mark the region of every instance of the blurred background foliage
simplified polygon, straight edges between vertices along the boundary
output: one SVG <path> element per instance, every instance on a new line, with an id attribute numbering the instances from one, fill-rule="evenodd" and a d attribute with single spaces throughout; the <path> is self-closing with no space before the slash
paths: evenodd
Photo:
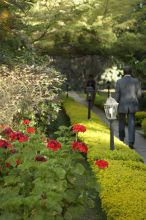
<path id="1" fill-rule="evenodd" d="M 131 1 L 125 0 L 121 1 L 113 0 L 0 0 L 0 40 L 1 38 L 0 48 L 1 52 L 0 57 L 0 63 L 3 63 L 11 65 L 15 62 L 25 62 L 29 63 L 40 62 L 40 61 L 44 55 L 57 56 L 68 56 L 66 57 L 82 55 L 98 55 L 104 57 L 109 60 L 109 65 L 117 64 L 121 67 L 125 64 L 129 64 L 133 66 L 135 71 L 135 75 L 142 78 L 146 75 L 145 71 L 146 67 L 146 0 L 135 0 Z"/>

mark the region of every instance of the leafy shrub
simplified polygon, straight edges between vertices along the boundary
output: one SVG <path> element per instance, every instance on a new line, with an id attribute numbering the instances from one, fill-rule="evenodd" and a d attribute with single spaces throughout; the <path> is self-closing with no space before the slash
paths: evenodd
<path id="1" fill-rule="evenodd" d="M 144 112 L 136 112 L 135 117 L 135 123 L 137 126 L 141 126 L 141 124 L 144 118 L 146 118 L 146 112 L 142 111 Z"/>
<path id="2" fill-rule="evenodd" d="M 101 109 L 104 110 L 104 103 L 106 102 L 107 96 L 103 95 L 96 94 L 95 102 L 95 106 L 96 106 Z"/>
<path id="3" fill-rule="evenodd" d="M 29 219 L 33 220 L 40 219 L 63 220 L 64 219 L 69 220 L 83 212 L 85 204 L 90 207 L 94 206 L 93 200 L 94 196 L 89 197 L 89 190 L 94 191 L 96 187 L 93 184 L 93 177 L 89 176 L 82 162 L 84 157 L 77 151 L 72 151 L 71 144 L 75 136 L 70 128 L 61 127 L 57 134 L 59 138 L 55 142 L 59 147 L 56 151 L 51 150 L 51 148 L 47 148 L 49 140 L 37 129 L 30 129 L 37 132 L 35 133 L 28 133 L 29 127 L 32 127 L 28 120 L 20 126 L 19 135 L 15 131 L 5 130 L 5 132 L 1 132 L 2 137 L 11 143 L 11 148 L 0 145 L 0 156 L 5 159 L 0 161 L 0 185 L 1 189 L 0 194 L 0 203 L 1 201 L 0 215 L 2 220 L 8 218 L 12 220 L 21 219 Z M 22 143 L 19 138 L 24 135 L 27 136 L 29 140 L 23 139 Z M 14 136 L 16 136 L 18 140 L 14 140 Z M 61 149 L 59 144 L 58 143 L 59 140 L 61 143 Z M 10 142 L 11 137 L 14 141 Z M 13 153 L 9 151 L 14 149 Z"/>
<path id="4" fill-rule="evenodd" d="M 145 137 L 146 135 L 146 117 L 142 122 L 142 128 L 144 132 Z"/>
<path id="5" fill-rule="evenodd" d="M 48 103 L 47 108 L 47 114 L 49 117 L 47 121 L 49 121 L 51 117 L 56 117 L 56 113 L 57 113 L 59 109 L 60 99 L 61 87 L 64 80 L 60 74 L 55 69 L 45 66 L 29 66 L 23 65 L 25 66 L 15 66 L 14 69 L 10 69 L 5 66 L 0 67 L 0 112 L 1 116 L 0 121 L 1 124 L 7 124 L 11 125 L 14 117 L 18 112 L 24 113 L 29 112 L 29 114 L 35 109 L 41 116 L 45 115 L 43 107 L 45 101 L 47 100 Z M 46 118 L 43 120 L 46 121 Z"/>

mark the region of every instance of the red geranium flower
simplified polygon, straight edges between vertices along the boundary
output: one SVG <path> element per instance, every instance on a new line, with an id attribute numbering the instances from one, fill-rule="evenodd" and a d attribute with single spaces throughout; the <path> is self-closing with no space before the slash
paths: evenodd
<path id="1" fill-rule="evenodd" d="M 22 124 L 25 124 L 26 125 L 30 123 L 30 120 L 26 119 L 25 118 L 22 122 Z"/>
<path id="2" fill-rule="evenodd" d="M 85 132 L 86 131 L 86 127 L 84 125 L 76 124 L 72 126 L 72 131 L 77 132 Z"/>
<path id="3" fill-rule="evenodd" d="M 21 160 L 18 159 L 17 158 L 16 163 L 17 166 L 21 164 Z"/>
<path id="4" fill-rule="evenodd" d="M 29 140 L 28 136 L 24 135 L 21 135 L 18 139 L 19 142 L 25 142 Z"/>
<path id="5" fill-rule="evenodd" d="M 24 142 L 29 140 L 28 136 L 25 135 L 21 132 L 12 132 L 12 134 L 11 132 L 9 136 L 11 139 L 11 141 L 15 141 L 18 140 L 20 142 Z"/>
<path id="6" fill-rule="evenodd" d="M 35 158 L 36 161 L 46 162 L 47 160 L 47 158 L 45 156 L 41 155 L 37 155 Z"/>
<path id="7" fill-rule="evenodd" d="M 6 128 L 1 132 L 7 136 L 10 136 L 8 135 L 14 131 L 9 127 Z"/>
<path id="8" fill-rule="evenodd" d="M 77 150 L 81 152 L 86 153 L 88 152 L 88 147 L 86 146 L 87 145 L 82 142 L 80 142 L 74 141 L 72 144 L 72 148 L 73 150 Z"/>
<path id="9" fill-rule="evenodd" d="M 12 149 L 11 148 L 10 153 L 14 154 L 18 152 L 17 151 L 16 149 Z"/>
<path id="10" fill-rule="evenodd" d="M 35 133 L 35 128 L 31 127 L 27 127 L 26 130 L 27 133 Z"/>
<path id="11" fill-rule="evenodd" d="M 47 145 L 47 148 L 51 149 L 52 151 L 56 151 L 60 149 L 61 147 L 61 145 L 58 141 L 54 140 L 50 140 Z"/>
<path id="12" fill-rule="evenodd" d="M 11 148 L 13 146 L 11 144 L 6 141 L 1 139 L 0 142 L 0 148 Z"/>
<path id="13" fill-rule="evenodd" d="M 95 164 L 101 169 L 103 169 L 109 166 L 108 165 L 109 163 L 107 161 L 103 160 L 96 160 Z"/>
<path id="14" fill-rule="evenodd" d="M 8 169 L 11 165 L 9 162 L 6 162 L 5 165 Z"/>

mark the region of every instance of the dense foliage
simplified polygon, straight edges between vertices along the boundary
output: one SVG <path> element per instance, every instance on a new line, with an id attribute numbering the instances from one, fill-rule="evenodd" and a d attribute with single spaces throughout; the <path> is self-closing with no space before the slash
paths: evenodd
<path id="1" fill-rule="evenodd" d="M 115 63 L 122 65 L 125 63 L 129 63 L 133 65 L 135 69 L 135 73 L 139 74 L 140 76 L 145 75 L 146 60 L 145 59 L 146 44 L 145 35 L 145 20 L 146 2 L 138 0 L 129 1 L 125 0 L 121 2 L 114 0 L 110 1 L 98 0 L 88 0 L 84 1 L 80 0 L 56 0 L 32 0 L 6 1 L 2 0 L 0 3 L 0 22 L 1 52 L 2 50 L 0 61 L 4 63 L 10 63 L 21 58 L 30 62 L 34 62 L 34 56 L 36 62 L 36 51 L 42 54 L 64 55 L 95 54 L 102 55 L 110 59 L 110 64 Z"/>
<path id="2" fill-rule="evenodd" d="M 34 119 L 34 116 L 37 116 L 37 121 L 42 122 L 44 126 L 48 125 L 56 116 L 58 112 L 60 107 L 61 97 L 61 91 L 62 83 L 64 82 L 64 78 L 56 70 L 45 65 L 40 66 L 36 65 L 30 66 L 24 65 L 15 66 L 12 70 L 4 66 L 0 67 L 0 114 L 1 112 L 0 124 L 4 124 L 11 125 L 16 119 L 16 115 L 18 116 L 26 114 L 28 118 Z"/>
<path id="3" fill-rule="evenodd" d="M 51 140 L 47 138 L 40 132 L 38 127 L 36 128 L 32 127 L 32 121 L 26 119 L 21 122 L 17 131 L 9 128 L 3 128 L 1 132 L 0 147 L 0 154 L 1 158 L 0 163 L 0 185 L 1 189 L 0 194 L 1 202 L 0 213 L 1 219 L 9 219 L 14 220 L 19 219 L 23 220 L 28 219 L 34 220 L 38 219 L 65 220 L 70 220 L 79 215 L 83 212 L 85 206 L 90 207 L 94 207 L 94 195 L 96 196 L 95 192 L 97 187 L 94 183 L 94 178 L 89 172 L 84 165 L 84 157 L 82 154 L 82 148 L 73 149 L 72 144 L 76 137 L 70 127 L 62 127 L 56 132 L 57 140 Z"/>

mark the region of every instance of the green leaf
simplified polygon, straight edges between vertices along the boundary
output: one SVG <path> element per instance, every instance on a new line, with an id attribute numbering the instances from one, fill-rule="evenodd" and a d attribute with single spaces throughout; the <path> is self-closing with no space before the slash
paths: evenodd
<path id="1" fill-rule="evenodd" d="M 72 220 L 72 219 L 77 217 L 81 215 L 85 210 L 83 206 L 79 205 L 80 206 L 72 206 L 68 208 L 64 216 L 64 219 L 67 220 Z"/>
<path id="2" fill-rule="evenodd" d="M 13 219 L 18 220 L 18 215 L 11 213 L 5 213 L 0 215 L 0 220 L 15 220 Z"/>
<path id="3" fill-rule="evenodd" d="M 70 202 L 75 202 L 77 198 L 77 194 L 76 190 L 67 190 L 64 194 L 64 198 L 67 202 L 72 203 Z"/>
<path id="4" fill-rule="evenodd" d="M 77 163 L 74 169 L 74 172 L 79 175 L 83 175 L 85 171 L 85 170 L 84 166 L 79 163 Z"/>
<path id="5" fill-rule="evenodd" d="M 60 167 L 56 167 L 55 170 L 55 172 L 59 178 L 60 179 L 64 179 L 66 174 L 66 171 L 62 168 Z"/>

